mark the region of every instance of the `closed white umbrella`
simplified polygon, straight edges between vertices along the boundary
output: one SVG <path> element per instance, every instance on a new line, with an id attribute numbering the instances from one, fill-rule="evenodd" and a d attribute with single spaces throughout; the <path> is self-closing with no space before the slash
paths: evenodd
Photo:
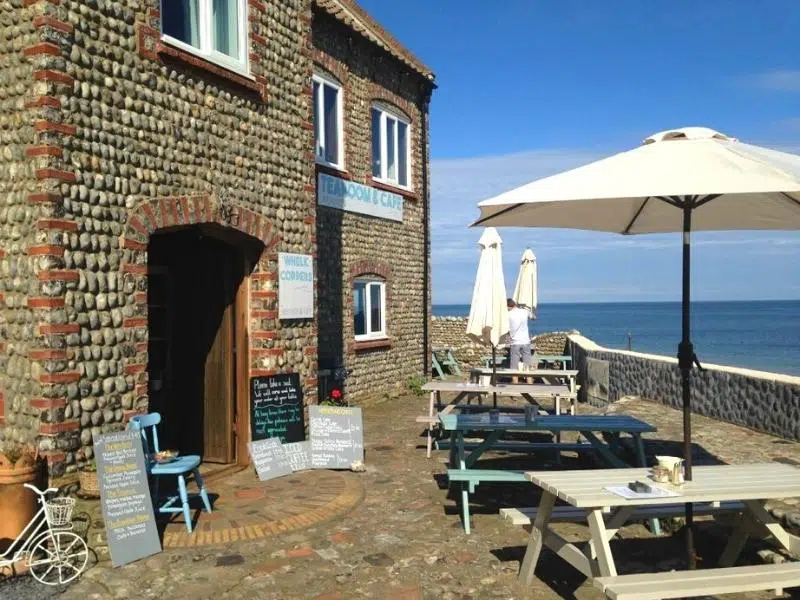
<path id="1" fill-rule="evenodd" d="M 523 254 L 514 293 L 512 297 L 516 303 L 522 305 L 528 309 L 532 318 L 536 319 L 536 314 L 538 298 L 537 293 L 537 265 L 536 258 L 531 249 L 527 248 Z"/>
<path id="2" fill-rule="evenodd" d="M 495 228 L 489 227 L 483 233 L 478 243 L 480 250 L 480 256 L 467 325 L 467 335 L 474 340 L 492 347 L 492 358 L 493 365 L 492 384 L 495 383 L 496 366 L 495 362 L 496 348 L 501 338 L 509 332 L 509 325 L 506 293 L 502 265 L 502 241 Z"/>
<path id="3" fill-rule="evenodd" d="M 559 174 L 538 180 L 480 203 L 481 216 L 474 225 L 571 228 L 633 234 L 659 232 L 683 232 L 682 338 L 678 348 L 678 361 L 681 372 L 684 425 L 684 454 L 687 480 L 692 478 L 690 373 L 694 364 L 699 364 L 690 339 L 690 266 L 691 230 L 793 230 L 800 229 L 800 156 L 742 143 L 735 139 L 707 128 L 693 127 L 660 132 L 649 137 L 638 148 Z M 691 505 L 687 505 L 687 542 L 690 566 L 694 566 Z"/>

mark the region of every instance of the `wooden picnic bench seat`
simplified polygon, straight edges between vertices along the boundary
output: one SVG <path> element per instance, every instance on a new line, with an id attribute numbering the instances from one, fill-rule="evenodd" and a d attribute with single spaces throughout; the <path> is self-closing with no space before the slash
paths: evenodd
<path id="1" fill-rule="evenodd" d="M 594 583 L 610 600 L 656 600 L 769 590 L 773 590 L 778 594 L 782 594 L 785 588 L 800 586 L 800 562 L 786 562 L 786 563 L 703 569 L 687 571 L 675 571 L 594 578 Z"/>
<path id="2" fill-rule="evenodd" d="M 448 479 L 451 481 L 463 481 L 468 482 L 472 488 L 480 482 L 529 482 L 522 471 L 515 471 L 483 469 L 448 469 Z"/>
<path id="3" fill-rule="evenodd" d="M 682 517 L 685 513 L 684 505 L 651 505 L 639 507 L 630 518 L 634 520 L 659 518 Z M 706 515 L 712 515 L 741 512 L 744 508 L 744 503 L 737 501 L 729 501 L 725 502 L 693 504 L 695 516 Z M 529 525 L 535 520 L 539 507 L 525 507 L 519 508 L 511 507 L 499 509 L 500 515 L 514 526 L 522 526 Z M 554 508 L 551 517 L 551 521 L 572 522 L 586 521 L 586 510 L 567 505 Z"/>

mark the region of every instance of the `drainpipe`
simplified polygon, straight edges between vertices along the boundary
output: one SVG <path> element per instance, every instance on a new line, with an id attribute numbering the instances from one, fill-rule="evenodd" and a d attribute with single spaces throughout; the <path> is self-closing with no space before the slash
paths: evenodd
<path id="1" fill-rule="evenodd" d="M 436 86 L 432 77 L 423 84 L 424 87 L 420 106 L 421 118 L 422 160 L 423 164 L 422 175 L 423 229 L 424 242 L 423 247 L 423 302 L 425 314 L 423 321 L 423 372 L 425 376 L 429 375 L 431 363 L 430 356 L 430 330 L 431 307 L 430 292 L 430 188 L 429 179 L 430 155 L 428 139 L 429 127 L 428 123 L 430 102 L 433 91 Z"/>

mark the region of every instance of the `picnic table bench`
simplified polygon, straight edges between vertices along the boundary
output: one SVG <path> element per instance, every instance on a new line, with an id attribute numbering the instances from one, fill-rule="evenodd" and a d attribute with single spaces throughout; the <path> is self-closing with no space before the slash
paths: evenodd
<path id="1" fill-rule="evenodd" d="M 455 357 L 451 348 L 447 347 L 433 347 L 431 353 L 432 371 L 441 379 L 446 379 L 445 369 L 457 376 L 461 375 L 460 365 Z"/>
<path id="2" fill-rule="evenodd" d="M 650 469 L 609 469 L 586 471 L 536 471 L 526 473 L 526 478 L 543 490 L 518 578 L 522 583 L 531 584 L 543 545 L 547 546 L 594 582 L 611 600 L 639 600 L 701 596 L 737 592 L 783 589 L 800 585 L 800 562 L 733 567 L 750 535 L 771 536 L 790 553 L 800 552 L 800 538 L 789 533 L 769 513 L 764 506 L 767 500 L 800 496 L 800 469 L 785 464 L 765 464 L 700 466 L 693 469 L 693 479 L 680 486 L 657 484 L 662 488 L 680 494 L 672 496 L 626 498 L 605 489 L 610 486 L 626 487 L 629 481 L 648 479 Z M 609 542 L 626 522 L 643 509 L 671 506 L 679 512 L 685 503 L 699 505 L 712 515 L 717 502 L 721 511 L 739 509 L 734 530 L 719 560 L 720 568 L 628 575 L 618 575 Z M 550 523 L 558 519 L 555 504 L 558 499 L 582 511 L 591 533 L 589 547 L 585 552 L 549 528 Z M 609 511 L 613 511 L 608 520 L 604 515 Z M 741 503 L 741 509 L 731 502 Z"/>
<path id="3" fill-rule="evenodd" d="M 454 414 L 440 414 L 439 418 L 443 429 L 450 432 L 450 467 L 448 471 L 448 480 L 462 482 L 461 502 L 465 533 L 470 534 L 469 494 L 474 493 L 476 486 L 483 482 L 523 482 L 528 480 L 523 471 L 473 469 L 474 464 L 486 450 L 504 448 L 500 440 L 502 435 L 509 431 L 522 432 L 545 432 L 554 434 L 566 431 L 578 432 L 587 441 L 569 444 L 529 442 L 518 446 L 516 451 L 525 452 L 574 450 L 579 452 L 588 451 L 597 452 L 605 461 L 614 466 L 627 467 L 627 463 L 614 454 L 610 447 L 599 438 L 595 433 L 628 434 L 633 437 L 638 466 L 645 466 L 646 461 L 641 437 L 641 433 L 657 431 L 652 425 L 628 415 L 539 415 L 532 421 L 527 421 L 524 416 L 500 415 L 495 422 L 490 415 Z M 471 453 L 465 454 L 468 448 L 464 438 L 467 431 L 472 435 L 485 435 L 484 439 L 471 447 Z M 653 526 L 658 530 L 658 524 L 654 521 Z"/>
<path id="4" fill-rule="evenodd" d="M 530 378 L 542 379 L 547 385 L 563 384 L 568 386 L 572 392 L 577 392 L 576 378 L 578 374 L 578 370 L 529 369 L 531 370 L 524 370 L 505 368 L 499 368 L 494 371 L 490 368 L 479 368 L 470 369 L 470 381 L 485 384 L 490 384 L 493 373 L 498 378 L 506 379 L 511 378 L 513 383 L 516 384 L 515 380 L 527 380 Z M 575 407 L 574 402 L 571 407 L 571 411 L 574 414 Z"/>
<path id="5" fill-rule="evenodd" d="M 482 403 L 483 398 L 490 395 L 504 397 L 521 397 L 540 408 L 539 402 L 547 400 L 552 401 L 557 412 L 561 412 L 560 403 L 562 399 L 574 402 L 578 396 L 565 385 L 552 385 L 532 384 L 486 385 L 475 383 L 471 383 L 440 381 L 434 381 L 423 385 L 422 390 L 430 393 L 429 411 L 427 415 L 415 417 L 416 422 L 425 424 L 427 431 L 427 457 L 430 458 L 433 444 L 433 430 L 439 423 L 439 414 L 448 414 L 456 409 L 465 410 L 475 410 L 476 406 L 462 403 L 465 399 L 469 400 L 475 396 Z M 456 393 L 455 397 L 445 406 L 442 400 L 441 393 Z M 476 408 L 482 409 L 482 404 Z"/>

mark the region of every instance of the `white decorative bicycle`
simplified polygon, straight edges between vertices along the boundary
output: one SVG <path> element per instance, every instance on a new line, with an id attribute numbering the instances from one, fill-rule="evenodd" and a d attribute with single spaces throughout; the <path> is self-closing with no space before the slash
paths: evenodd
<path id="1" fill-rule="evenodd" d="M 46 495 L 59 490 L 52 488 L 42 491 L 30 484 L 23 484 L 39 496 L 38 502 L 42 504 L 41 508 L 12 543 L 0 557 L 0 568 L 11 567 L 18 562 L 27 560 L 28 568 L 35 579 L 46 585 L 57 585 L 69 583 L 79 576 L 85 569 L 88 562 L 88 548 L 84 540 L 72 530 L 71 517 L 75 502 L 73 498 L 60 497 L 46 500 Z"/>

